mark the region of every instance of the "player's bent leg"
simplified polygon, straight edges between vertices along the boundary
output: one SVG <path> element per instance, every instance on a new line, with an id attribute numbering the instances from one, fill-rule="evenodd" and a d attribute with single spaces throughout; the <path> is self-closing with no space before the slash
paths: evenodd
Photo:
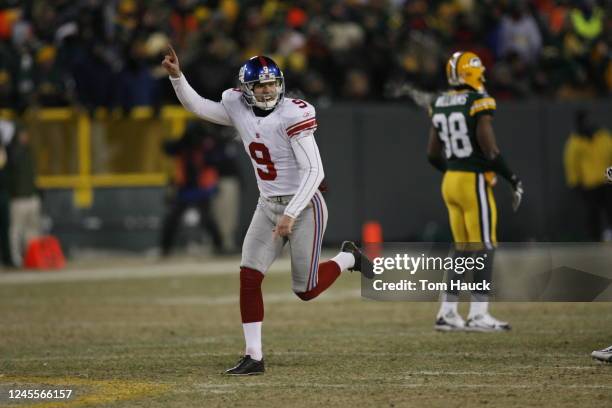
<path id="1" fill-rule="evenodd" d="M 326 227 L 328 214 L 326 205 L 321 193 L 316 192 L 310 203 L 296 219 L 292 233 L 289 239 L 292 269 L 292 289 L 300 299 L 307 301 L 313 299 L 330 286 L 336 280 L 340 273 L 338 265 L 331 261 L 319 263 L 323 237 Z"/>
<path id="2" fill-rule="evenodd" d="M 295 292 L 296 294 L 301 300 L 306 301 L 312 300 L 322 293 L 334 283 L 336 279 L 340 276 L 341 270 L 339 266 L 336 262 L 329 260 L 331 261 L 324 262 L 319 265 L 317 274 L 318 278 L 315 287 L 309 290 L 301 292 Z"/>
<path id="3" fill-rule="evenodd" d="M 359 271 L 368 279 L 372 279 L 374 275 L 372 263 L 362 251 L 353 241 L 345 241 L 341 248 L 341 252 L 329 261 L 321 263 L 318 268 L 316 286 L 309 290 L 302 292 L 295 292 L 298 297 L 305 301 L 313 299 L 330 287 L 335 280 L 339 277 L 342 271 Z"/>
<path id="4" fill-rule="evenodd" d="M 298 297 L 305 301 L 313 299 L 330 287 L 343 271 L 359 271 L 368 279 L 372 279 L 374 275 L 372 263 L 362 251 L 353 241 L 345 241 L 342 246 L 340 252 L 335 257 L 328 261 L 319 264 L 317 275 L 317 281 L 315 287 L 309 290 L 302 292 L 295 292 Z"/>
<path id="5" fill-rule="evenodd" d="M 307 301 L 315 298 L 331 286 L 343 270 L 356 270 L 362 265 L 361 251 L 352 243 L 344 243 L 340 253 L 329 261 L 319 263 L 322 241 L 327 222 L 327 210 L 325 202 L 319 191 L 313 197 L 309 206 L 305 208 L 295 222 L 293 232 L 290 237 L 289 242 L 291 251 L 292 273 L 292 284 L 293 290 L 300 299 Z"/>
<path id="6" fill-rule="evenodd" d="M 295 221 L 292 233 L 289 237 L 289 244 L 291 259 L 292 288 L 294 292 L 299 293 L 305 292 L 313 289 L 316 285 L 323 236 L 326 228 L 327 220 L 327 209 L 323 198 L 319 191 L 312 198 L 310 202 L 299 215 Z"/>

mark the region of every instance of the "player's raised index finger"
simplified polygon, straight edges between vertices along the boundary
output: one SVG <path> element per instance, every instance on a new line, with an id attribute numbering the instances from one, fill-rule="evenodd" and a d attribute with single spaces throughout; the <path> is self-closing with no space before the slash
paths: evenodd
<path id="1" fill-rule="evenodd" d="M 168 44 L 168 51 L 170 55 L 171 55 L 173 59 L 176 59 L 177 57 L 177 55 L 172 45 Z"/>

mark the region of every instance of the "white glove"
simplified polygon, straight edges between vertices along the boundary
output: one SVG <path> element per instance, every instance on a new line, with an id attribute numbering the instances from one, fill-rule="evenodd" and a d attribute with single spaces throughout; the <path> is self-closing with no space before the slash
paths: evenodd
<path id="1" fill-rule="evenodd" d="M 520 206 L 524 192 L 523 186 L 521 181 L 517 179 L 512 188 L 513 188 L 513 194 L 512 207 L 514 212 L 518 212 L 517 211 Z"/>

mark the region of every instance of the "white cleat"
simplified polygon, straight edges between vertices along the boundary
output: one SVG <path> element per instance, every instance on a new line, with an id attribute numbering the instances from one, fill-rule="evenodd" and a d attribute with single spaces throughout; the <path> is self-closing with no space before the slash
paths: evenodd
<path id="1" fill-rule="evenodd" d="M 451 331 L 463 331 L 465 328 L 465 322 L 461 316 L 453 311 L 450 311 L 443 315 L 438 315 L 434 328 L 438 331 L 450 332 Z"/>
<path id="2" fill-rule="evenodd" d="M 496 332 L 509 331 L 511 327 L 508 322 L 501 321 L 494 318 L 488 313 L 471 316 L 467 320 L 465 329 L 466 331 L 483 332 Z"/>
<path id="3" fill-rule="evenodd" d="M 604 349 L 600 350 L 593 351 L 591 355 L 594 359 L 604 362 L 612 363 L 612 346 L 611 346 Z"/>

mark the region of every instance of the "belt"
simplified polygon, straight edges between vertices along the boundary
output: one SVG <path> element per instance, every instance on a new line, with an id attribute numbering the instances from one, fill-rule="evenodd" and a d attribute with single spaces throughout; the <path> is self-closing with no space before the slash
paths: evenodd
<path id="1" fill-rule="evenodd" d="M 270 202 L 281 204 L 285 204 L 285 205 L 289 203 L 293 197 L 293 195 L 283 195 L 285 196 L 280 196 L 264 197 L 264 199 Z"/>

